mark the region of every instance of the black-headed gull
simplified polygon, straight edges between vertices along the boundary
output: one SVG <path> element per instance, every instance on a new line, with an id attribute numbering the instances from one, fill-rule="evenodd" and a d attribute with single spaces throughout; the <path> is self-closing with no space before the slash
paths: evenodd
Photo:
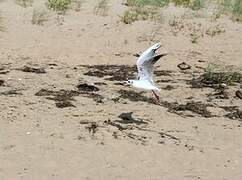
<path id="1" fill-rule="evenodd" d="M 128 84 L 140 89 L 147 90 L 151 90 L 153 93 L 156 99 L 159 101 L 159 97 L 155 92 L 155 91 L 159 91 L 161 90 L 157 87 L 156 86 L 153 79 L 154 65 L 160 58 L 166 55 L 166 53 L 160 54 L 161 55 L 156 55 L 156 50 L 160 48 L 160 43 L 156 43 L 142 53 L 140 57 L 138 58 L 137 62 L 138 76 L 137 80 L 128 80 L 127 82 Z"/>

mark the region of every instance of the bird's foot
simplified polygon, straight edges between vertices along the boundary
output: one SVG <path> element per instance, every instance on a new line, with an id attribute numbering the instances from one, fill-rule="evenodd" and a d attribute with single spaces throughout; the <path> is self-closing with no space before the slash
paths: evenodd
<path id="1" fill-rule="evenodd" d="M 153 95 L 155 96 L 155 100 L 158 105 L 160 102 L 159 96 L 155 93 L 156 92 L 152 90 Z"/>

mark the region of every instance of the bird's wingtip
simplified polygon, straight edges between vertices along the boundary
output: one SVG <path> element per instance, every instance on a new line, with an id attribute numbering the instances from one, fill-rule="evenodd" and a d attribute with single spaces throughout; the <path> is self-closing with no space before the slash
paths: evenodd
<path id="1" fill-rule="evenodd" d="M 159 49 L 161 47 L 161 43 L 159 42 L 155 43 L 152 47 L 152 48 L 157 49 Z"/>

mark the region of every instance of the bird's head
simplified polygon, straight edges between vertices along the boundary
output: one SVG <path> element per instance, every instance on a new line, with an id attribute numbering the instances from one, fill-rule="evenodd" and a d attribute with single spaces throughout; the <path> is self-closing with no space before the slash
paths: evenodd
<path id="1" fill-rule="evenodd" d="M 143 52 L 139 58 L 140 58 L 140 59 L 154 56 L 157 49 L 158 50 L 160 48 L 161 44 L 159 43 L 157 43 L 153 45 Z"/>
<path id="2" fill-rule="evenodd" d="M 160 48 L 161 44 L 159 43 L 157 43 L 153 45 L 150 47 L 150 51 L 151 50 L 154 52 L 158 49 Z"/>
<path id="3" fill-rule="evenodd" d="M 125 82 L 129 85 L 133 85 L 134 81 L 135 80 L 128 80 Z"/>

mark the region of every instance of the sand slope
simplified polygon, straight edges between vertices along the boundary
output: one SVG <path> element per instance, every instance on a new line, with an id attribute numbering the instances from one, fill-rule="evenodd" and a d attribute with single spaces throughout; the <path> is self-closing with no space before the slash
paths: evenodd
<path id="1" fill-rule="evenodd" d="M 179 179 L 192 180 L 200 179 L 205 180 L 238 180 L 242 179 L 242 140 L 241 117 L 231 114 L 238 112 L 242 107 L 242 102 L 234 93 L 242 87 L 239 83 L 229 87 L 225 93 L 209 87 L 192 88 L 191 80 L 196 79 L 203 73 L 207 64 L 212 62 L 228 66 L 233 65 L 235 70 L 242 70 L 242 25 L 231 21 L 225 17 L 213 22 L 208 18 L 184 18 L 181 23 L 185 26 L 178 31 L 176 26 L 169 26 L 169 19 L 174 15 L 179 15 L 183 8 L 167 9 L 163 14 L 164 22 L 139 21 L 129 25 L 122 24 L 119 16 L 128 8 L 119 1 L 110 1 L 108 16 L 93 15 L 93 9 L 96 2 L 84 2 L 79 12 L 69 10 L 64 18 L 63 25 L 57 25 L 56 15 L 52 12 L 43 26 L 33 25 L 31 21 L 34 8 L 39 8 L 43 2 L 35 2 L 32 7 L 23 8 L 12 1 L 6 0 L 0 3 L 1 15 L 3 20 L 4 30 L 0 35 L 0 90 L 0 179 L 103 179 L 150 179 L 175 180 Z M 149 92 L 145 93 L 126 86 L 123 82 L 128 78 L 133 78 L 136 74 L 135 63 L 137 58 L 135 54 L 139 54 L 153 43 L 161 41 L 162 47 L 159 51 L 166 51 L 170 54 L 159 61 L 156 68 L 156 82 L 162 90 L 160 94 L 161 104 L 156 104 Z M 190 34 L 195 25 L 199 27 L 196 32 L 201 36 L 196 43 L 192 43 Z M 190 65 L 191 69 L 183 71 L 176 66 L 183 61 Z M 219 28 L 223 31 L 211 37 L 208 30 Z M 124 115 L 123 120 L 119 114 L 133 112 L 132 116 Z"/>

